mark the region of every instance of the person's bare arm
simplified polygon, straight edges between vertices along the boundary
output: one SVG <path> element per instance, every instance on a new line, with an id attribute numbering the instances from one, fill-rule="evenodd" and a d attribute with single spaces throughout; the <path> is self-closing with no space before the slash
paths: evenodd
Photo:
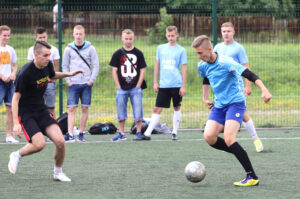
<path id="1" fill-rule="evenodd" d="M 159 88 L 158 80 L 158 76 L 160 68 L 160 62 L 157 60 L 155 64 L 154 73 L 154 75 L 153 88 L 155 92 L 158 92 Z"/>

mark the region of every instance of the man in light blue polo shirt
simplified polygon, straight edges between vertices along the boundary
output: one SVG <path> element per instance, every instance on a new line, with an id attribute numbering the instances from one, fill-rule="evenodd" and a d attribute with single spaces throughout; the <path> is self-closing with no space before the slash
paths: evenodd
<path id="1" fill-rule="evenodd" d="M 243 89 L 239 82 L 242 76 L 255 83 L 262 91 L 262 97 L 265 102 L 268 102 L 272 96 L 259 78 L 252 72 L 245 67 L 237 63 L 230 58 L 214 52 L 210 41 L 208 37 L 202 34 L 193 41 L 192 45 L 199 58 L 201 61 L 198 66 L 199 75 L 204 78 L 203 85 L 203 101 L 208 108 L 212 109 L 205 127 L 204 138 L 208 144 L 214 148 L 234 154 L 243 167 L 246 172 L 246 179 L 234 183 L 235 186 L 254 186 L 259 184 L 259 179 L 255 173 L 247 153 L 236 140 L 236 137 L 246 109 L 245 102 L 245 97 L 243 93 Z M 212 88 L 214 93 L 214 102 L 208 101 L 209 87 L 209 83 Z M 224 131 L 224 139 L 218 136 L 223 129 Z"/>
<path id="2" fill-rule="evenodd" d="M 221 29 L 222 36 L 224 41 L 223 43 L 220 43 L 215 46 L 214 51 L 218 53 L 218 54 L 222 54 L 227 56 L 233 58 L 233 60 L 249 69 L 250 71 L 250 68 L 248 58 L 245 49 L 242 45 L 235 41 L 233 37 L 235 33 L 233 24 L 231 22 L 227 22 L 222 24 Z M 263 145 L 257 134 L 254 124 L 252 120 L 247 113 L 248 112 L 245 112 L 243 118 L 243 123 L 246 129 L 247 129 L 251 136 L 257 152 L 261 152 L 263 149 Z M 251 84 L 249 80 L 245 79 L 245 83 L 246 85 L 244 89 L 244 94 L 246 98 L 251 94 Z M 240 81 L 242 87 L 244 87 L 244 84 L 242 78 Z"/>

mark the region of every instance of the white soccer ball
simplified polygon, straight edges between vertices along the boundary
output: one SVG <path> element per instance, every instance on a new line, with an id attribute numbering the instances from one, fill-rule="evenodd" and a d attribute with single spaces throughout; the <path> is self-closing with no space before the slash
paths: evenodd
<path id="1" fill-rule="evenodd" d="M 206 173 L 205 167 L 201 162 L 195 161 L 191 161 L 185 168 L 185 175 L 188 181 L 195 183 L 202 181 L 205 177 Z"/>

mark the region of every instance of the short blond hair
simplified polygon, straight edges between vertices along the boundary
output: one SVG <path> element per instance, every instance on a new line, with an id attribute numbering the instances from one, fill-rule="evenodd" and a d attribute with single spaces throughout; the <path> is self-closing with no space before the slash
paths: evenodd
<path id="1" fill-rule="evenodd" d="M 73 32 L 74 30 L 75 32 L 75 28 L 77 30 L 81 30 L 82 29 L 85 33 L 85 28 L 81 25 L 78 25 L 74 26 Z"/>
<path id="2" fill-rule="evenodd" d="M 226 27 L 232 27 L 234 31 L 234 26 L 232 22 L 226 22 L 222 24 L 221 27 L 221 28 Z"/>
<path id="3" fill-rule="evenodd" d="M 205 49 L 209 49 L 212 48 L 212 45 L 209 39 L 206 35 L 201 35 L 197 37 L 196 37 L 192 43 L 192 47 L 195 48 L 197 48 L 201 46 L 202 47 Z"/>
<path id="4" fill-rule="evenodd" d="M 11 31 L 10 27 L 6 25 L 1 25 L 0 28 L 0 33 L 1 35 L 3 31 Z"/>
<path id="5" fill-rule="evenodd" d="M 166 28 L 166 32 L 170 32 L 175 31 L 175 33 L 178 33 L 178 30 L 176 26 L 169 26 Z"/>
<path id="6" fill-rule="evenodd" d="M 134 34 L 134 32 L 130 29 L 124 29 L 122 32 L 122 34 Z"/>

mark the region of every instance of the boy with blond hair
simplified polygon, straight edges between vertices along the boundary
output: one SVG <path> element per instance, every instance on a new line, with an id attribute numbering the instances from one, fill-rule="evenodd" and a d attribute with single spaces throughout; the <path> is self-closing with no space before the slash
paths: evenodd
<path id="1" fill-rule="evenodd" d="M 186 92 L 185 85 L 186 87 L 186 73 L 187 57 L 186 50 L 176 42 L 179 35 L 178 31 L 176 26 L 168 26 L 166 29 L 166 38 L 168 39 L 168 43 L 158 46 L 156 54 L 156 62 L 154 72 L 154 84 L 153 88 L 155 92 L 157 92 L 156 104 L 153 111 L 149 126 L 140 140 L 151 140 L 151 134 L 153 130 L 159 121 L 161 112 L 162 112 L 163 108 L 169 108 L 171 100 L 172 98 L 174 110 L 173 123 L 173 128 L 171 136 L 171 140 L 177 140 L 177 133 L 181 117 L 181 110 L 182 98 Z M 158 83 L 158 74 L 160 74 L 160 80 Z M 180 73 L 180 65 L 181 66 L 182 76 Z"/>
<path id="2" fill-rule="evenodd" d="M 123 47 L 117 50 L 113 55 L 110 62 L 112 69 L 113 78 L 117 89 L 117 94 L 116 98 L 118 119 L 119 123 L 119 128 L 120 132 L 112 139 L 113 142 L 117 141 L 126 140 L 126 137 L 124 131 L 125 122 L 127 118 L 127 103 L 129 97 L 131 102 L 133 111 L 133 118 L 136 123 L 137 128 L 136 139 L 140 138 L 142 136 L 141 131 L 143 116 L 142 93 L 142 89 L 141 87 L 144 79 L 145 73 L 146 64 L 143 53 L 140 50 L 133 46 L 134 38 L 134 33 L 131 29 L 126 29 L 122 31 L 122 37 Z"/>
<path id="3" fill-rule="evenodd" d="M 65 140 L 68 142 L 74 142 L 75 138 L 73 132 L 74 125 L 75 121 L 75 115 L 79 100 L 80 98 L 81 102 L 82 114 L 80 120 L 79 135 L 78 133 L 77 141 L 81 142 L 85 142 L 86 140 L 83 133 L 85 129 L 88 116 L 88 109 L 91 103 L 92 88 L 93 84 L 97 77 L 99 70 L 99 60 L 95 49 L 90 42 L 84 40 L 85 36 L 85 28 L 81 25 L 75 25 L 73 32 L 74 41 L 68 45 L 65 49 L 62 62 L 62 68 L 63 72 L 71 72 L 77 70 L 82 70 L 85 72 L 82 74 L 78 74 L 72 77 L 67 77 L 66 81 L 68 85 L 68 94 L 67 105 L 69 110 L 68 117 L 68 131 L 65 136 Z"/>

